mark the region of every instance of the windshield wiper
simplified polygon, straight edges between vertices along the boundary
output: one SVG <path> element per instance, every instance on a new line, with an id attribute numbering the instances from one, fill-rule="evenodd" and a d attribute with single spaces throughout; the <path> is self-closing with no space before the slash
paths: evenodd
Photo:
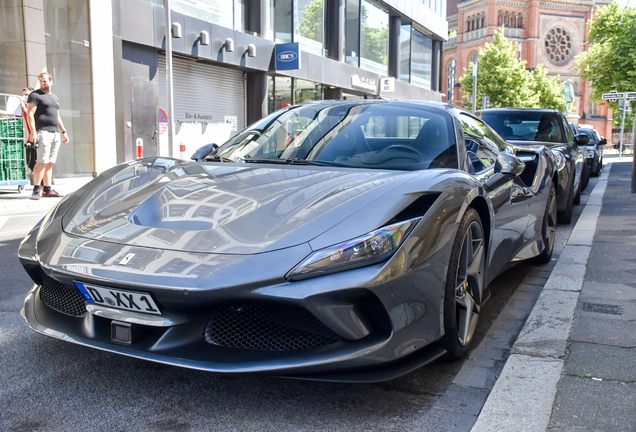
<path id="1" fill-rule="evenodd" d="M 348 165 L 336 162 L 313 160 L 290 159 L 288 164 L 297 165 L 303 165 L 324 166 L 333 166 L 346 167 L 350 165 Z"/>
<path id="2" fill-rule="evenodd" d="M 244 159 L 245 162 L 259 162 L 270 163 L 285 164 L 289 164 L 289 160 L 287 159 L 274 158 L 264 157 L 249 157 Z"/>
<path id="3" fill-rule="evenodd" d="M 332 162 L 313 160 L 306 160 L 297 158 L 293 158 L 285 159 L 277 158 L 257 157 L 255 158 L 244 158 L 245 162 L 257 162 L 272 163 L 294 165 L 303 165 L 326 166 L 348 166 L 343 164 Z"/>

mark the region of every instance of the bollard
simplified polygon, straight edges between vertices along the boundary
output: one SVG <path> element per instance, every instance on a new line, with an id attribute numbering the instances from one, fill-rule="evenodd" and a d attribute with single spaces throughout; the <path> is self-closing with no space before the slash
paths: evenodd
<path id="1" fill-rule="evenodd" d="M 137 158 L 143 158 L 143 139 L 141 138 L 137 138 L 136 143 L 136 148 Z"/>

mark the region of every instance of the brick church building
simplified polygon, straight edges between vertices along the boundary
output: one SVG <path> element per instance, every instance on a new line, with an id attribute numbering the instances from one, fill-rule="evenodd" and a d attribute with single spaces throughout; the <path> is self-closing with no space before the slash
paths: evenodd
<path id="1" fill-rule="evenodd" d="M 503 24 L 506 38 L 518 45 L 519 58 L 526 61 L 526 68 L 532 69 L 541 63 L 548 68 L 550 75 L 560 75 L 561 81 L 571 80 L 574 88 L 575 99 L 571 106 L 570 117 L 578 115 L 580 124 L 591 124 L 610 141 L 612 126 L 612 111 L 603 104 L 591 103 L 591 83 L 582 80 L 574 68 L 576 55 L 588 49 L 585 44 L 588 31 L 587 22 L 592 19 L 597 8 L 609 4 L 608 0 L 448 0 L 447 9 L 449 28 L 449 40 L 444 44 L 442 61 L 443 73 L 442 91 L 446 94 L 446 100 L 461 105 L 463 95 L 458 81 L 470 63 L 478 57 L 478 52 L 487 42 L 492 43 L 494 34 Z"/>

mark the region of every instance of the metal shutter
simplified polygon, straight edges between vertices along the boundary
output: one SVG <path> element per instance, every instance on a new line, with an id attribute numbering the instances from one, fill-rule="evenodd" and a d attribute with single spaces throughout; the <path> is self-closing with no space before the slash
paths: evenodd
<path id="1" fill-rule="evenodd" d="M 173 57 L 173 90 L 174 116 L 176 121 L 192 121 L 186 117 L 186 113 L 199 114 L 212 117 L 208 121 L 216 123 L 225 121 L 225 116 L 236 116 L 238 132 L 245 127 L 245 92 L 243 72 L 238 70 L 198 63 L 193 60 Z M 167 105 L 166 72 L 166 60 L 165 55 L 159 54 L 158 59 L 159 93 L 159 101 L 160 107 L 166 109 Z M 232 135 L 237 133 L 232 131 Z"/>

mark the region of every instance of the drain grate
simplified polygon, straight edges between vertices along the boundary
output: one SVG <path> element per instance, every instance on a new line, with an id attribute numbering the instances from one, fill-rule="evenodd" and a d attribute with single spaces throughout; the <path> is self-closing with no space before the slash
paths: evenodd
<path id="1" fill-rule="evenodd" d="M 601 313 L 622 315 L 621 307 L 617 305 L 598 304 L 594 303 L 582 303 L 582 310 Z"/>

